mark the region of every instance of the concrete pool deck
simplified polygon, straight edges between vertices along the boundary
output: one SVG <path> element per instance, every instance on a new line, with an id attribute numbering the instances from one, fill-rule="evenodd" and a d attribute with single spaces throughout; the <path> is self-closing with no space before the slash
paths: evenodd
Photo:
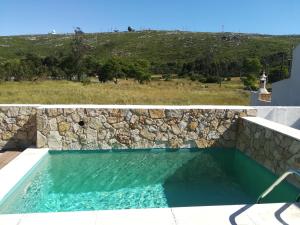
<path id="1" fill-rule="evenodd" d="M 20 154 L 21 154 L 21 151 L 16 151 L 9 150 L 5 151 L 0 151 L 0 169 L 7 165 L 7 164 L 15 158 Z"/>
<path id="2" fill-rule="evenodd" d="M 300 224 L 300 205 L 295 204 L 277 203 L 279 204 L 239 205 L 215 206 L 194 207 L 150 209 L 107 210 L 99 211 L 68 212 L 56 213 L 44 213 L 22 214 L 0 215 L 0 225 L 55 225 L 59 224 L 70 225 L 114 225 L 118 224 L 127 225 L 196 225 L 200 224 L 211 225 L 221 224 L 224 225 L 235 224 L 248 225 L 285 224 L 296 225 Z"/>
<path id="3" fill-rule="evenodd" d="M 1 183 L 0 188 L 0 202 L 14 187 L 37 163 L 48 151 L 48 149 L 39 149 L 29 148 L 24 151 L 10 162 L 10 163 L 3 167 L 0 171 L 0 179 Z"/>
<path id="4" fill-rule="evenodd" d="M 143 209 L 113 210 L 91 211 L 69 212 L 47 213 L 14 214 L 0 215 L 0 225 L 24 225 L 28 224 L 33 225 L 54 225 L 58 224 L 71 225 L 113 225 L 118 224 L 127 225 L 174 225 L 219 224 L 295 224 L 300 224 L 300 204 L 277 203 L 275 204 L 234 205 L 218 206 L 184 207 L 177 208 Z M 0 171 L 0 180 L 6 182 L 1 182 L 0 189 L 0 200 L 12 190 L 13 188 L 27 173 L 48 151 L 48 149 L 32 149 L 27 149 L 2 169 Z"/>

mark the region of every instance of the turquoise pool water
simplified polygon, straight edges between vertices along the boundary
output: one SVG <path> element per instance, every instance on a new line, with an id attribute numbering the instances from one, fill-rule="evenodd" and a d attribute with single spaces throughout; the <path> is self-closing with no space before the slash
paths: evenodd
<path id="1" fill-rule="evenodd" d="M 254 203 L 259 195 L 275 180 L 276 176 L 237 150 L 227 149 L 212 149 L 202 150 L 184 149 L 179 151 L 169 150 L 140 150 L 122 152 L 78 151 L 66 151 L 50 152 L 38 164 L 1 203 L 0 213 L 25 213 L 97 210 L 139 208 L 149 208 L 214 205 Z M 277 188 L 269 197 L 262 202 L 289 202 L 295 200 L 299 191 L 292 185 L 285 183 Z"/>

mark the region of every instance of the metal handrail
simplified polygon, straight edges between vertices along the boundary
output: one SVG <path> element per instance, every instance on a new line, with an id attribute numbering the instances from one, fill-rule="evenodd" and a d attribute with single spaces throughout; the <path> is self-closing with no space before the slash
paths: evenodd
<path id="1" fill-rule="evenodd" d="M 259 204 L 262 199 L 267 195 L 287 177 L 292 174 L 294 174 L 300 177 L 300 170 L 298 169 L 289 169 L 289 170 L 280 176 L 274 183 L 259 196 L 256 203 Z"/>

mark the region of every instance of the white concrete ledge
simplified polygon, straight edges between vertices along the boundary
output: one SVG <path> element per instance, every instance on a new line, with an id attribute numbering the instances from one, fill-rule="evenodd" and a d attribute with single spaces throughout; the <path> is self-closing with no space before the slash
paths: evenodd
<path id="1" fill-rule="evenodd" d="M 39 104 L 0 104 L 0 108 L 3 107 L 37 107 L 41 105 Z"/>
<path id="2" fill-rule="evenodd" d="M 38 149 L 28 148 L 14 159 L 8 164 L 0 170 L 0 183 L 1 181 L 0 190 L 0 203 L 2 200 L 14 187 L 33 167 L 33 166 L 37 164 L 40 159 L 48 152 L 48 149 Z M 2 225 L 1 222 L 0 225 Z"/>
<path id="3" fill-rule="evenodd" d="M 42 104 L 0 104 L 0 107 L 26 107 L 49 108 L 93 108 L 116 109 L 129 109 L 127 108 L 134 109 L 260 109 L 264 110 L 277 109 L 300 109 L 300 107 L 298 106 L 249 106 L 227 105 L 106 105 L 84 104 L 50 104 L 52 105 Z"/>
<path id="4" fill-rule="evenodd" d="M 260 117 L 276 122 L 298 129 L 300 129 L 300 106 L 290 107 L 278 106 L 280 107 L 257 107 L 257 116 Z"/>
<path id="5" fill-rule="evenodd" d="M 144 209 L 113 210 L 75 212 L 51 213 L 16 214 L 4 215 L 0 215 L 0 225 L 56 225 L 60 224 L 69 225 L 129 225 L 197 225 L 201 224 L 210 225 L 223 224 L 221 225 L 244 224 L 250 225 L 281 224 L 285 224 L 296 225 L 300 224 L 300 204 L 295 204 L 278 203 L 274 204 L 237 205 L 217 206 L 189 207 L 176 208 Z"/>
<path id="6" fill-rule="evenodd" d="M 300 140 L 300 130 L 287 126 L 282 124 L 265 119 L 258 117 L 244 117 L 241 119 L 244 119 L 250 122 L 257 124 L 275 131 L 285 135 L 288 136 L 289 136 L 297 140 Z"/>
<path id="7" fill-rule="evenodd" d="M 240 110 L 247 109 L 254 109 L 254 107 L 244 106 L 240 106 L 220 105 L 188 105 L 184 106 L 166 105 L 41 105 L 37 108 L 42 108 L 40 109 L 47 108 L 70 108 L 74 109 L 79 108 L 102 109 L 235 109 L 237 110 L 242 109 Z"/>

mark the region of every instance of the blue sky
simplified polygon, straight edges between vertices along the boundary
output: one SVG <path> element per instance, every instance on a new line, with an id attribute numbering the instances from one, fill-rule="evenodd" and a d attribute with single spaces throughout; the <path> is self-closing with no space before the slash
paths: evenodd
<path id="1" fill-rule="evenodd" d="M 300 0 L 186 0 L 79 0 L 0 0 L 0 35 L 36 34 L 41 33 L 47 33 L 54 29 L 59 33 L 72 32 L 74 27 L 79 26 L 86 32 L 100 32 L 109 31 L 113 29 L 126 30 L 128 25 L 138 29 L 165 29 L 170 30 L 177 29 L 193 31 L 218 32 L 222 30 L 222 25 L 224 25 L 224 30 L 230 32 L 260 33 L 273 34 L 300 34 Z"/>

